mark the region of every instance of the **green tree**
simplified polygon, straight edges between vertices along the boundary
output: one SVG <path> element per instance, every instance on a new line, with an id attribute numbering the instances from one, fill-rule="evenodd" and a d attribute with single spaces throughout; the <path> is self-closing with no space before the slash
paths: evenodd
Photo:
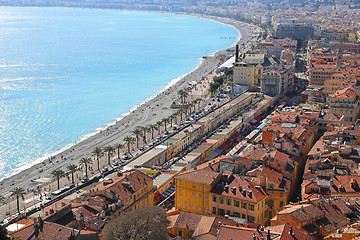
<path id="1" fill-rule="evenodd" d="M 142 134 L 143 138 L 143 141 L 146 145 L 147 143 L 146 138 L 146 134 L 149 130 L 148 127 L 141 127 Z"/>
<path id="2" fill-rule="evenodd" d="M 72 178 L 72 184 L 74 184 L 74 172 L 76 172 L 77 168 L 77 166 L 75 164 L 71 164 L 67 166 L 67 169 L 71 172 Z"/>
<path id="3" fill-rule="evenodd" d="M 96 156 L 97 163 L 98 169 L 99 172 L 100 170 L 100 160 L 99 160 L 103 152 L 101 148 L 100 147 L 96 147 L 93 151 L 92 153 L 95 157 Z"/>
<path id="4" fill-rule="evenodd" d="M 161 121 L 163 122 L 165 131 L 167 130 L 167 127 L 166 127 L 169 122 L 170 124 L 170 122 L 169 118 L 163 118 Z"/>
<path id="5" fill-rule="evenodd" d="M 14 196 L 16 196 L 17 202 L 17 210 L 20 215 L 20 210 L 19 199 L 21 196 L 22 198 L 25 193 L 25 190 L 22 188 L 16 187 L 15 189 L 11 190 L 11 194 L 12 198 Z"/>
<path id="6" fill-rule="evenodd" d="M 0 226 L 0 240 L 10 240 L 12 239 L 7 236 L 8 234 L 7 229 L 3 226 Z"/>
<path id="7" fill-rule="evenodd" d="M 83 158 L 79 161 L 81 165 L 83 165 L 85 169 L 85 175 L 87 179 L 88 177 L 88 165 L 91 164 L 92 164 L 92 162 L 91 158 L 85 158 L 87 157 Z"/>
<path id="8" fill-rule="evenodd" d="M 119 159 L 120 161 L 120 149 L 124 148 L 124 144 L 119 143 L 115 144 L 115 147 L 114 145 L 115 149 L 117 149 L 118 160 Z"/>
<path id="9" fill-rule="evenodd" d="M 178 93 L 181 99 L 181 103 L 184 104 L 186 103 L 186 98 L 188 94 L 185 90 L 179 90 Z"/>
<path id="10" fill-rule="evenodd" d="M 108 165 L 111 165 L 111 160 L 110 162 L 111 158 L 111 154 L 114 150 L 114 148 L 113 147 L 109 145 L 110 146 L 107 146 L 104 148 L 104 152 L 106 152 L 108 156 Z"/>
<path id="11" fill-rule="evenodd" d="M 105 240 L 122 239 L 131 239 L 154 240 L 164 240 L 168 239 L 167 228 L 169 221 L 167 220 L 165 211 L 161 207 L 153 206 L 150 206 L 124 213 L 116 217 L 110 219 L 109 223 L 105 225 L 105 226 L 102 232 Z"/>
<path id="12" fill-rule="evenodd" d="M 157 121 L 156 123 L 158 131 L 158 135 L 162 134 L 161 133 L 161 128 L 162 122 L 161 121 Z"/>
<path id="13" fill-rule="evenodd" d="M 151 129 L 151 134 L 153 140 L 154 138 L 154 130 L 158 129 L 157 128 L 156 124 L 152 124 L 148 127 Z"/>
<path id="14" fill-rule="evenodd" d="M 56 170 L 53 170 L 51 173 L 52 176 L 57 179 L 57 184 L 59 190 L 60 188 L 60 184 L 59 180 L 60 182 L 60 178 L 64 173 L 64 171 L 60 169 Z"/>
<path id="15" fill-rule="evenodd" d="M 127 136 L 123 139 L 124 141 L 127 145 L 128 152 L 130 155 L 130 148 L 131 144 L 133 144 L 135 140 L 133 140 L 135 139 L 129 136 Z"/>
<path id="16" fill-rule="evenodd" d="M 138 128 L 137 128 L 132 132 L 135 136 L 136 140 L 136 145 L 138 149 L 139 146 L 139 139 L 142 134 L 142 130 Z"/>

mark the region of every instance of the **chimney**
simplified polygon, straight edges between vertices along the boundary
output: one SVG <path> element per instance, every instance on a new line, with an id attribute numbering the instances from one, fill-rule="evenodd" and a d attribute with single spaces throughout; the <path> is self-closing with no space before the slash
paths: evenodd
<path id="1" fill-rule="evenodd" d="M 235 59 L 235 62 L 237 62 L 239 55 L 239 47 L 240 46 L 236 45 Z"/>

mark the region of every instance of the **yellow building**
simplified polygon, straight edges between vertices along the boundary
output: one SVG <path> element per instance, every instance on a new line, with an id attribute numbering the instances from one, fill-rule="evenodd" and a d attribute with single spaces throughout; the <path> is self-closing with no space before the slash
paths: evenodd
<path id="1" fill-rule="evenodd" d="M 359 90 L 356 88 L 350 87 L 348 87 L 337 91 L 333 96 L 330 101 L 330 104 L 332 112 L 336 114 L 343 115 L 344 117 L 344 124 L 346 125 L 355 123 L 355 122 L 358 118 L 360 112 L 359 95 Z"/>
<path id="2" fill-rule="evenodd" d="M 239 62 L 236 62 L 234 68 L 233 78 L 235 83 L 243 85 L 247 85 L 251 88 L 253 88 L 260 85 L 261 76 L 263 71 L 263 66 L 265 59 L 265 55 L 263 54 L 243 54 L 239 60 Z"/>
<path id="3" fill-rule="evenodd" d="M 109 179 L 104 181 L 100 184 L 96 186 L 89 190 L 89 194 L 96 196 L 105 196 L 111 199 L 118 199 L 116 204 L 119 209 L 115 214 L 120 212 L 124 212 L 134 210 L 148 206 L 154 205 L 154 198 L 153 179 L 144 173 L 140 171 L 135 169 L 120 173 Z"/>
<path id="4" fill-rule="evenodd" d="M 348 84 L 347 77 L 342 73 L 334 73 L 332 76 L 324 81 L 324 93 L 328 94 L 332 94 L 336 92 L 338 90 L 344 87 Z"/>
<path id="5" fill-rule="evenodd" d="M 221 178 L 221 174 L 208 168 L 198 169 L 192 169 L 176 176 L 175 179 L 175 208 L 178 209 L 205 214 L 209 214 L 210 191 L 214 186 Z"/>
<path id="6" fill-rule="evenodd" d="M 178 175 L 175 179 L 176 188 L 175 203 L 175 208 L 192 212 L 218 215 L 222 216 L 227 215 L 242 218 L 254 223 L 263 224 L 268 221 L 268 206 L 267 204 L 268 196 L 263 188 L 237 175 L 227 171 L 222 174 L 216 171 L 211 166 L 199 169 L 193 169 Z"/>

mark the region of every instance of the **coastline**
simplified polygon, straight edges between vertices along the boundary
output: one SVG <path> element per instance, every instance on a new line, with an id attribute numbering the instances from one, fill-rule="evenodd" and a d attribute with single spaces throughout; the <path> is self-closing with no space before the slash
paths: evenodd
<path id="1" fill-rule="evenodd" d="M 228 49 L 233 49 L 236 44 L 248 42 L 250 33 L 249 24 L 240 22 L 233 19 L 197 14 L 171 13 L 174 14 L 179 14 L 201 18 L 232 26 L 239 32 L 239 37 L 231 47 L 209 54 L 207 58 L 200 60 L 200 63 L 190 72 L 170 81 L 165 88 L 161 89 L 158 94 L 147 99 L 138 106 L 134 106 L 129 112 L 122 114 L 122 116 L 112 123 L 108 124 L 107 127 L 96 132 L 87 134 L 78 142 L 70 144 L 66 146 L 52 155 L 55 159 L 49 162 L 45 156 L 31 166 L 9 177 L 3 179 L 0 184 L 0 193 L 6 195 L 9 191 L 15 187 L 21 187 L 25 189 L 31 189 L 37 185 L 30 181 L 37 178 L 49 178 L 51 171 L 61 168 L 65 169 L 68 164 L 77 164 L 82 157 L 90 157 L 92 152 L 95 147 L 103 147 L 121 142 L 124 137 L 130 135 L 133 130 L 139 126 L 144 126 L 155 123 L 161 119 L 170 115 L 174 110 L 170 109 L 170 104 L 178 98 L 178 90 L 183 89 L 187 86 L 187 82 L 192 81 L 199 82 L 201 78 L 210 73 L 218 67 L 219 59 L 229 55 Z M 62 156 L 67 160 L 62 160 Z"/>

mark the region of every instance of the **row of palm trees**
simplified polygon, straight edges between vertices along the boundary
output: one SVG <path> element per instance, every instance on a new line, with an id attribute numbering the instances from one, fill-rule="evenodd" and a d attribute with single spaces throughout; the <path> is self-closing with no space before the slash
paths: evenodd
<path id="1" fill-rule="evenodd" d="M 127 146 L 127 152 L 131 155 L 131 145 L 136 142 L 137 149 L 139 146 L 139 141 L 142 136 L 143 141 L 146 145 L 146 134 L 151 132 L 151 138 L 154 139 L 154 131 L 158 129 L 158 135 L 162 134 L 161 133 L 161 127 L 163 126 L 165 131 L 167 131 L 167 126 L 170 122 L 170 126 L 173 127 L 174 119 L 177 125 L 178 120 L 178 116 L 180 116 L 180 121 L 183 121 L 183 115 L 185 119 L 190 112 L 195 111 L 197 104 L 199 110 L 200 108 L 201 98 L 198 98 L 187 104 L 177 111 L 168 117 L 162 119 L 154 124 L 151 124 L 146 127 L 138 127 L 131 133 L 136 137 L 126 136 L 123 140 L 125 144 L 119 143 L 112 146 L 109 145 L 103 148 L 97 147 L 93 150 L 92 155 L 96 157 L 98 170 L 100 171 L 100 159 L 106 152 L 108 160 L 108 165 L 111 165 L 111 156 L 114 151 L 117 150 L 117 156 L 120 160 L 120 150 Z M 19 206 L 19 198 L 26 194 L 25 189 L 17 187 L 10 191 L 13 198 L 15 196 L 17 200 L 17 209 L 20 213 Z M 60 169 L 53 170 L 50 174 L 57 180 L 57 184 L 58 190 L 60 187 L 60 179 L 66 173 Z M 88 157 L 84 157 L 79 162 L 85 169 L 85 176 L 88 177 L 88 166 L 93 163 L 92 159 Z M 73 184 L 75 183 L 74 178 L 74 173 L 78 170 L 78 166 L 74 164 L 67 165 L 67 169 L 71 174 L 71 180 Z M 188 94 L 186 91 L 181 90 L 179 93 L 182 98 L 182 103 L 185 103 L 185 99 Z M 5 198 L 0 194 L 0 203 L 6 204 Z"/>

